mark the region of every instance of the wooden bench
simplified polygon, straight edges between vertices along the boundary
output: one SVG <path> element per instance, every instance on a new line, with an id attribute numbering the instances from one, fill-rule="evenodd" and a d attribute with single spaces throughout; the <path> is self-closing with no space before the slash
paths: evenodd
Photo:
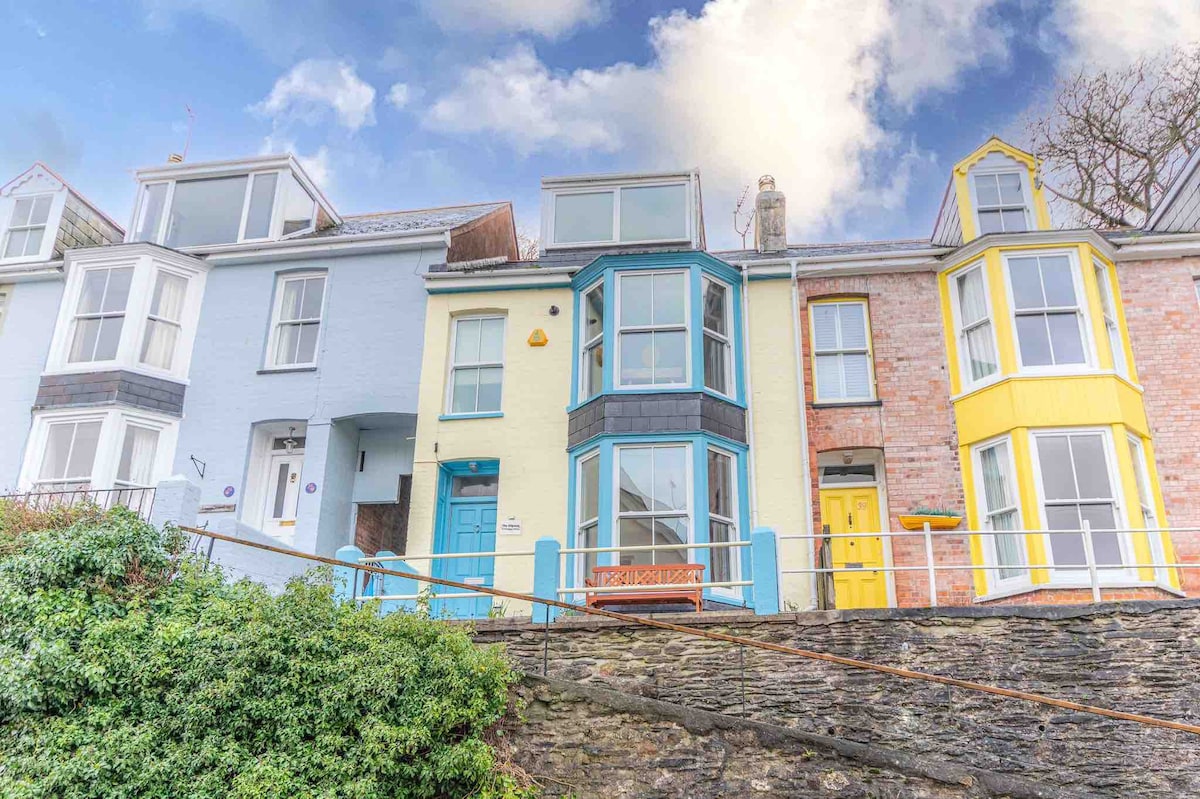
<path id="1" fill-rule="evenodd" d="M 605 588 L 628 587 L 627 591 L 586 592 L 586 606 L 593 607 L 608 605 L 657 604 L 681 602 L 691 602 L 699 613 L 702 609 L 702 590 L 700 585 L 705 566 L 700 564 L 679 564 L 675 565 L 645 565 L 598 567 L 592 569 L 593 578 L 584 580 L 587 588 Z M 669 585 L 686 587 L 662 588 Z"/>

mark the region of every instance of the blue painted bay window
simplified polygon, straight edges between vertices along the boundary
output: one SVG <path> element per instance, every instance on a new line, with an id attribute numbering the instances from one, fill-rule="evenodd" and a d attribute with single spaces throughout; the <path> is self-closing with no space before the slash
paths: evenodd
<path id="1" fill-rule="evenodd" d="M 568 545 L 587 548 L 687 545 L 671 550 L 590 553 L 572 556 L 567 565 L 567 582 L 580 587 L 595 566 L 699 563 L 705 566 L 703 582 L 730 582 L 750 579 L 749 547 L 705 547 L 711 542 L 750 541 L 747 497 L 746 446 L 706 433 L 680 435 L 602 436 L 572 451 Z M 706 599 L 752 607 L 753 599 L 749 585 L 704 589 Z"/>
<path id="2" fill-rule="evenodd" d="M 573 280 L 577 301 L 573 409 L 602 394 L 703 392 L 739 405 L 744 405 L 743 368 L 741 356 L 741 288 L 739 271 L 701 251 L 603 256 L 581 271 Z"/>

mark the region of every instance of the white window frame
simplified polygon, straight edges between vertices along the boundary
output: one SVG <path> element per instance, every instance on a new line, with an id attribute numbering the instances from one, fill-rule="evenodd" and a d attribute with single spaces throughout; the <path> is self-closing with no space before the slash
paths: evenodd
<path id="1" fill-rule="evenodd" d="M 723 344 L 726 391 L 710 388 L 707 384 L 707 373 L 704 374 L 701 383 L 701 388 L 732 399 L 735 391 L 735 382 L 733 352 L 734 345 L 733 341 L 734 323 L 732 310 L 733 296 L 733 288 L 729 283 L 703 274 L 701 281 L 701 306 L 699 310 L 701 333 L 701 370 L 705 370 L 704 346 L 706 338 L 711 338 Z M 704 322 L 705 318 L 704 309 L 707 288 L 711 283 L 724 288 L 724 316 L 727 333 L 721 334 L 707 327 Z"/>
<path id="2" fill-rule="evenodd" d="M 193 284 L 191 276 L 181 270 L 173 269 L 166 265 L 158 264 L 152 271 L 149 290 L 150 294 L 145 317 L 141 324 L 136 348 L 137 362 L 142 368 L 170 374 L 175 367 L 175 359 L 179 357 L 180 345 L 184 338 L 185 325 Z M 185 279 L 185 297 L 179 320 L 175 320 L 153 313 L 153 294 L 160 273 Z M 150 321 L 175 327 L 177 331 L 174 350 L 171 359 L 171 367 L 165 369 L 146 363 L 142 358 L 142 350 L 150 333 Z"/>
<path id="3" fill-rule="evenodd" d="M 272 307 L 270 328 L 264 360 L 263 371 L 269 372 L 290 371 L 312 369 L 318 367 L 325 331 L 327 306 L 330 289 L 330 281 L 329 272 L 325 270 L 310 270 L 306 271 L 277 273 Z M 281 317 L 286 285 L 289 281 L 313 279 L 311 278 L 325 278 L 319 317 L 283 321 Z M 316 322 L 318 326 L 317 340 L 315 342 L 312 361 L 301 363 L 276 364 L 276 351 L 282 326 L 293 326 Z"/>
<path id="4" fill-rule="evenodd" d="M 234 244 L 253 243 L 288 239 L 315 231 L 319 209 L 319 203 L 298 175 L 296 179 L 312 200 L 312 224 L 307 228 L 283 235 L 283 190 L 288 174 L 294 174 L 288 169 L 264 169 L 200 175 L 191 175 L 165 180 L 152 180 L 142 183 L 139 188 L 137 205 L 127 241 L 133 242 L 146 208 L 148 188 L 155 185 L 164 185 L 168 187 L 163 203 L 162 214 L 155 231 L 146 241 L 165 246 L 165 238 L 178 183 L 214 179 L 246 177 L 247 181 L 243 196 L 236 241 L 181 247 L 181 251 L 205 250 Z M 276 174 L 276 183 L 271 211 L 268 236 L 249 238 L 245 235 L 254 183 L 256 176 Z"/>
<path id="5" fill-rule="evenodd" d="M 731 495 L 732 518 L 715 514 L 709 506 L 709 497 L 705 495 L 705 501 L 709 528 L 706 532 L 707 542 L 712 544 L 711 526 L 712 520 L 729 525 L 731 529 L 731 542 L 741 541 L 742 531 L 740 521 L 740 497 L 739 464 L 738 455 L 732 451 L 709 443 L 706 447 L 705 458 L 705 469 L 709 454 L 713 453 L 730 459 Z M 724 549 L 729 555 L 731 580 L 742 580 L 741 547 L 729 547 Z M 720 587 L 710 589 L 714 594 L 732 598 L 740 598 L 742 594 L 741 587 Z M 705 581 L 716 582 L 716 577 L 712 573 L 712 555 L 714 550 L 709 548 L 709 566 Z"/>
<path id="6" fill-rule="evenodd" d="M 691 387 L 693 379 L 692 350 L 692 306 L 691 273 L 689 269 L 679 269 L 622 271 L 615 274 L 613 298 L 614 307 L 613 358 L 613 379 L 614 389 L 629 391 L 652 392 L 668 389 Z M 622 333 L 675 332 L 684 332 L 686 352 L 684 357 L 685 373 L 683 382 L 665 383 L 626 384 L 621 382 L 621 337 Z M 684 319 L 682 324 L 638 325 L 623 327 L 621 323 L 621 280 L 626 277 L 649 276 L 665 276 L 678 273 L 684 277 L 684 294 L 683 299 Z"/>
<path id="7" fill-rule="evenodd" d="M 467 314 L 451 317 L 451 333 L 449 343 L 443 405 L 444 415 L 456 417 L 490 416 L 502 413 L 504 397 L 504 385 L 506 365 L 507 318 L 505 314 L 490 313 L 482 314 Z M 465 412 L 453 412 L 454 372 L 459 369 L 501 368 L 500 393 L 500 406 L 497 410 Z M 476 320 L 482 321 L 495 319 L 501 321 L 500 360 L 457 363 L 455 359 L 457 337 L 460 322 Z"/>
<path id="8" fill-rule="evenodd" d="M 197 259 L 144 245 L 127 247 L 117 254 L 109 254 L 105 248 L 92 248 L 72 252 L 67 258 L 67 275 L 55 329 L 52 339 L 45 374 L 76 374 L 118 367 L 141 374 L 187 382 L 209 264 Z M 68 362 L 74 331 L 76 314 L 86 274 L 92 270 L 130 267 L 134 270 L 124 314 L 125 318 L 115 358 L 109 360 Z M 188 282 L 172 366 L 166 370 L 142 363 L 140 357 L 152 303 L 154 285 L 159 269 L 185 278 Z"/>
<path id="9" fill-rule="evenodd" d="M 543 235 L 544 247 L 548 250 L 577 248 L 620 244 L 639 245 L 650 245 L 689 242 L 695 239 L 695 215 L 694 182 L 691 177 L 681 176 L 677 178 L 663 179 L 656 178 L 613 181 L 601 181 L 591 184 L 584 183 L 576 186 L 555 187 L 544 190 Z M 662 187 L 666 186 L 683 186 L 685 195 L 685 229 L 682 237 L 674 238 L 628 241 L 622 238 L 620 227 L 621 189 Z M 597 194 L 611 193 L 613 197 L 612 239 L 575 242 L 555 242 L 555 220 L 558 197 L 564 195 Z"/>
<path id="10" fill-rule="evenodd" d="M 1126 436 L 1131 455 L 1136 489 L 1141 512 L 1143 529 L 1150 531 L 1162 529 L 1162 521 L 1160 520 L 1150 477 L 1148 460 L 1143 439 L 1129 431 Z M 1146 532 L 1153 564 L 1161 564 L 1166 562 L 1166 556 L 1163 544 L 1163 532 Z M 1168 569 L 1162 568 L 1155 568 L 1155 580 L 1164 585 L 1169 585 Z"/>
<path id="11" fill-rule="evenodd" d="M 1026 567 L 1030 566 L 1021 503 L 1012 438 L 1010 434 L 1005 434 L 971 445 L 971 460 L 975 491 L 975 503 L 981 530 L 994 531 L 991 520 L 994 515 L 1015 511 L 1016 517 L 1016 531 L 1011 535 L 1018 540 L 1020 561 L 1014 568 L 1019 572 L 1014 576 L 1002 577 L 999 568 L 990 568 L 985 572 L 989 595 L 1030 587 L 1032 572 Z M 1000 465 L 1005 472 L 1011 494 L 1012 504 L 1004 509 L 995 511 L 988 510 L 984 482 L 982 455 L 983 451 L 1002 445 L 1006 447 L 1007 456 Z M 998 555 L 998 537 L 994 535 L 981 536 L 984 565 L 991 567 L 1001 567 Z"/>
<path id="12" fill-rule="evenodd" d="M 1126 530 L 1131 528 L 1123 496 L 1124 486 L 1119 472 L 1111 427 L 1068 427 L 1064 428 L 1038 428 L 1029 430 L 1031 463 L 1037 499 L 1037 515 L 1041 530 L 1049 530 L 1039 445 L 1040 437 L 1088 434 L 1098 434 L 1102 437 L 1110 486 L 1113 493 L 1114 522 L 1117 529 Z M 1136 582 L 1136 571 L 1127 567 L 1134 562 L 1133 549 L 1127 533 L 1115 533 L 1118 537 L 1124 569 L 1105 565 L 1098 569 L 1099 584 L 1109 586 Z M 1090 581 L 1088 570 L 1080 568 L 1061 570 L 1055 569 L 1052 543 L 1053 535 L 1043 534 L 1045 558 L 1044 566 L 1050 574 L 1050 585 L 1075 587 L 1088 585 Z M 1075 503 L 1102 500 L 1106 499 L 1090 497 Z"/>
<path id="13" fill-rule="evenodd" d="M 136 264 L 128 263 L 98 265 L 82 269 L 79 290 L 70 296 L 70 310 L 71 318 L 67 338 L 67 350 L 64 354 L 64 360 L 69 366 L 93 368 L 98 365 L 102 366 L 120 361 L 130 319 L 130 306 L 134 304 L 134 290 L 139 277 Z M 70 354 L 80 322 L 94 319 L 102 321 L 119 317 L 122 321 L 116 351 L 113 358 L 105 359 L 90 358 L 79 361 L 70 361 Z M 130 270 L 130 283 L 124 307 L 119 311 L 81 312 L 79 308 L 82 297 L 82 287 L 88 275 L 98 272 L 107 272 L 104 294 L 101 299 L 101 305 L 108 294 L 108 290 L 112 279 L 111 271 Z"/>
<path id="14" fill-rule="evenodd" d="M 1082 273 L 1077 253 L 1073 250 L 1018 250 L 1003 252 L 1001 257 L 1005 288 L 1009 309 L 1009 323 L 1018 365 L 1018 375 L 1076 374 L 1096 371 L 1097 357 L 1091 322 L 1089 305 L 1082 280 Z M 1081 364 L 1024 365 L 1016 321 L 1018 316 L 1027 315 L 1016 310 L 1010 265 L 1011 259 L 1056 257 L 1064 255 L 1068 259 L 1076 305 L 1075 310 L 1079 327 L 1085 362 Z M 1054 310 L 1065 310 L 1068 306 L 1048 306 L 1037 310 L 1028 310 L 1028 315 L 1043 315 Z"/>
<path id="15" fill-rule="evenodd" d="M 153 461 L 151 487 L 171 475 L 178 432 L 178 419 L 147 411 L 122 408 L 102 408 L 38 412 L 34 416 L 23 461 L 19 484 L 22 491 L 36 490 L 43 457 L 48 441 L 50 427 L 55 424 L 100 421 L 101 428 L 90 478 L 90 491 L 105 491 L 123 488 L 117 482 L 117 474 L 126 428 L 131 425 L 158 431 L 158 438 Z"/>
<path id="16" fill-rule="evenodd" d="M 586 546 L 583 536 L 583 529 L 594 524 L 596 528 L 596 542 L 595 546 L 599 547 L 600 521 L 600 487 L 603 481 L 599 449 L 594 449 L 575 459 L 574 536 L 574 547 L 582 548 Z M 586 518 L 582 517 L 583 471 L 584 463 L 596 460 L 597 482 L 597 516 Z M 585 580 L 590 577 L 588 566 L 588 553 L 576 555 L 575 568 L 576 586 L 583 586 Z M 595 560 L 596 565 L 600 564 L 603 553 L 592 553 L 591 557 Z"/>
<path id="17" fill-rule="evenodd" d="M 961 389 L 963 391 L 974 390 L 993 383 L 1003 378 L 1000 362 L 996 328 L 996 322 L 985 260 L 981 260 L 948 274 L 948 287 L 951 297 L 952 320 L 954 325 Z M 966 334 L 981 327 L 985 324 L 990 325 L 993 353 L 996 359 L 996 368 L 990 375 L 977 379 L 973 379 L 970 363 L 970 356 Z M 968 328 L 964 327 L 959 288 L 959 280 L 974 271 L 979 271 L 982 278 L 986 316 L 974 323 Z"/>
<path id="18" fill-rule="evenodd" d="M 1026 226 L 1025 231 L 1000 231 L 996 234 L 1003 235 L 1019 232 L 1027 232 L 1036 230 L 1036 219 L 1032 205 L 1033 197 L 1027 169 L 1019 165 L 1012 167 L 977 167 L 970 170 L 969 181 L 970 202 L 973 212 L 977 236 L 988 235 L 983 233 L 980 218 L 980 211 L 993 211 L 1016 210 L 1017 206 L 1000 204 L 980 207 L 976 182 L 977 177 L 986 177 L 997 179 L 999 175 L 1010 174 L 1017 174 L 1020 180 L 1022 195 L 1024 202 L 1021 207 L 1024 213 Z"/>
<path id="19" fill-rule="evenodd" d="M 692 444 L 686 441 L 672 442 L 668 441 L 618 444 L 613 447 L 612 482 L 612 538 L 614 547 L 621 547 L 621 520 L 628 518 L 686 518 L 688 523 L 687 549 L 669 550 L 675 552 L 684 552 L 684 563 L 695 563 L 696 531 L 696 518 L 694 464 Z M 643 449 L 662 449 L 666 448 L 683 448 L 685 455 L 685 485 L 687 509 L 685 513 L 675 512 L 625 512 L 621 511 L 620 484 L 621 453 L 628 450 Z M 611 554 L 615 565 L 620 565 L 620 551 Z M 653 555 L 652 562 L 657 559 L 657 552 L 652 551 L 646 554 Z"/>
<path id="20" fill-rule="evenodd" d="M 0 262 L 12 263 L 41 260 L 47 246 L 47 232 L 51 233 L 49 243 L 52 249 L 57 230 L 57 222 L 61 214 L 61 203 L 57 191 L 43 191 L 28 194 L 10 195 L 9 200 L 8 217 L 5 221 L 4 235 L 0 239 Z M 27 200 L 34 202 L 42 198 L 49 198 L 46 223 L 40 224 L 13 225 L 18 201 Z M 37 229 L 42 228 L 42 235 L 36 252 L 4 257 L 12 232 Z"/>
<path id="21" fill-rule="evenodd" d="M 1110 348 L 1115 374 L 1130 381 L 1131 372 L 1126 354 L 1120 322 L 1117 312 L 1114 288 L 1115 269 L 1093 255 L 1092 261 L 1093 275 L 1096 281 L 1100 302 L 1100 310 Z"/>
<path id="22" fill-rule="evenodd" d="M 865 299 L 848 298 L 829 301 L 815 301 L 808 304 L 808 313 L 814 402 L 818 404 L 847 404 L 876 401 L 877 397 L 876 378 L 874 368 L 873 341 L 873 332 L 871 324 L 869 302 Z M 860 397 L 822 398 L 816 367 L 818 357 L 824 355 L 835 355 L 842 356 L 848 354 L 865 354 L 868 370 L 868 394 Z M 865 349 L 840 347 L 832 350 L 818 350 L 816 346 L 816 331 L 815 308 L 820 307 L 858 305 L 862 306 L 864 327 Z M 841 337 L 841 327 L 839 323 L 837 331 L 839 341 Z M 841 373 L 844 383 L 844 369 Z"/>
<path id="23" fill-rule="evenodd" d="M 591 338 L 587 338 L 587 296 L 598 288 L 602 292 L 606 315 L 609 299 L 603 277 L 579 292 L 578 306 L 579 332 L 580 347 L 578 355 L 579 359 L 579 379 L 577 389 L 578 402 L 584 402 L 603 393 L 603 368 L 601 375 L 601 385 L 589 393 L 587 389 L 587 377 L 589 369 L 588 355 L 590 350 L 604 347 L 605 319 L 600 320 L 600 332 Z"/>

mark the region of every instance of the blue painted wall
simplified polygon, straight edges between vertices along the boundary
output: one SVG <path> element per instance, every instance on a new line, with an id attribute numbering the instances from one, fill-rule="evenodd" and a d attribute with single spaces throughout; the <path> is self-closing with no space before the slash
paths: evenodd
<path id="1" fill-rule="evenodd" d="M 446 249 L 231 265 L 215 264 L 207 279 L 173 471 L 201 483 L 201 504 L 241 503 L 245 497 L 252 428 L 257 422 L 273 420 L 301 420 L 308 423 L 302 484 L 317 483 L 315 494 L 301 493 L 294 542 L 297 548 L 328 555 L 353 538 L 350 528 L 359 433 L 356 422 L 332 422 L 362 414 L 416 414 L 426 296 L 421 275 L 429 264 L 445 261 Z M 327 269 L 327 292 L 316 371 L 258 374 L 263 365 L 277 275 L 284 271 Z M 201 480 L 190 460 L 191 455 L 207 464 Z M 232 499 L 223 495 L 224 486 L 235 487 Z"/>
<path id="2" fill-rule="evenodd" d="M 31 420 L 31 408 L 35 400 L 40 377 L 45 365 L 64 287 L 62 278 L 52 278 L 10 284 L 11 295 L 0 331 L 0 493 L 16 488 Z M 6 278 L 0 277 L 0 283 L 7 283 Z"/>

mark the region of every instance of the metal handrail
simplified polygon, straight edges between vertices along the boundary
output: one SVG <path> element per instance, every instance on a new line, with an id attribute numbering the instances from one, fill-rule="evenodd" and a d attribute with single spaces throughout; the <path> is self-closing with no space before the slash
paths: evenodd
<path id="1" fill-rule="evenodd" d="M 430 560 L 464 558 L 483 557 L 531 557 L 535 555 L 535 551 L 530 550 L 526 551 L 498 551 L 412 555 L 400 555 L 376 557 L 366 557 L 358 559 L 358 563 L 374 563 L 416 560 Z"/>
<path id="2" fill-rule="evenodd" d="M 686 583 L 641 584 L 633 585 L 605 586 L 570 588 L 557 588 L 557 595 L 565 595 L 585 593 L 614 593 L 634 591 L 648 591 L 736 587 L 752 586 L 753 581 L 725 581 Z"/>
<path id="3" fill-rule="evenodd" d="M 690 543 L 651 545 L 640 545 L 609 547 L 592 547 L 588 548 L 580 547 L 560 549 L 560 555 L 618 552 L 642 552 L 665 551 L 684 549 L 712 549 L 746 547 L 750 547 L 750 542 L 744 541 L 734 541 L 732 542 Z"/>

